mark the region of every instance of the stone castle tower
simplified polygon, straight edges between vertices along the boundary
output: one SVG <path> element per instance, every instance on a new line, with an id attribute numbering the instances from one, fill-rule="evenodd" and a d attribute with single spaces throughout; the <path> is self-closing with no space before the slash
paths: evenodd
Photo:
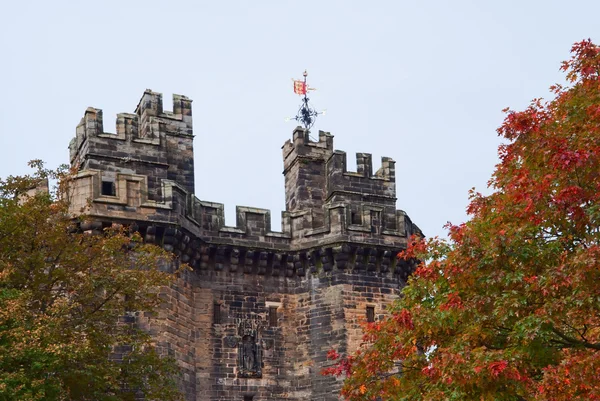
<path id="1" fill-rule="evenodd" d="M 282 231 L 272 231 L 269 210 L 237 206 L 237 226 L 225 226 L 223 204 L 199 200 L 194 194 L 194 162 L 191 100 L 183 95 L 173 95 L 173 112 L 163 110 L 162 94 L 146 90 L 133 114 L 118 114 L 116 134 L 104 132 L 102 110 L 88 107 L 69 146 L 71 164 L 80 169 L 74 184 L 73 212 L 86 206 L 91 220 L 81 225 L 84 230 L 96 231 L 115 222 L 130 225 L 140 232 L 147 242 L 160 244 L 194 269 L 165 291 L 165 306 L 157 318 L 138 317 L 138 322 L 153 332 L 161 352 L 174 356 L 182 370 L 180 384 L 188 401 L 221 400 L 242 401 L 289 400 L 336 400 L 341 381 L 320 375 L 328 350 L 334 348 L 342 353 L 354 350 L 362 340 L 360 322 L 378 320 L 401 290 L 412 267 L 396 260 L 396 254 L 406 247 L 409 236 L 421 233 L 404 212 L 396 209 L 395 161 L 382 157 L 381 168 L 373 172 L 371 154 L 358 153 L 356 172 L 346 171 L 346 153 L 333 149 L 333 135 L 320 131 L 318 142 L 311 141 L 306 130 L 295 128 L 292 139 L 283 144 L 283 173 L 285 177 L 286 210 L 282 214 Z"/>

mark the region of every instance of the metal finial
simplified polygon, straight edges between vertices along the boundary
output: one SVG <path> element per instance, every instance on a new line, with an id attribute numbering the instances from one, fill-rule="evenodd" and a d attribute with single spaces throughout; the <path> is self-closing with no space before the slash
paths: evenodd
<path id="1" fill-rule="evenodd" d="M 301 123 L 304 127 L 307 132 L 311 129 L 314 124 L 317 116 L 320 114 L 324 114 L 324 112 L 319 112 L 313 109 L 309 103 L 310 99 L 307 97 L 307 93 L 316 89 L 308 87 L 307 81 L 306 79 L 308 74 L 306 69 L 303 74 L 304 80 L 293 80 L 294 84 L 294 92 L 299 95 L 303 96 L 301 104 L 299 108 L 296 116 L 290 119 L 296 120 Z"/>

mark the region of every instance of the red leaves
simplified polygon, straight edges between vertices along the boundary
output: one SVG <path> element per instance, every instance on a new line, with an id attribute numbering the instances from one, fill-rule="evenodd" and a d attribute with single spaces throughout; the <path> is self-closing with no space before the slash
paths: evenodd
<path id="1" fill-rule="evenodd" d="M 590 152 L 584 149 L 580 149 L 572 150 L 563 148 L 554 150 L 552 158 L 550 162 L 554 168 L 560 169 L 567 170 L 571 169 L 575 167 L 579 167 L 583 166 L 590 156 Z"/>
<path id="2" fill-rule="evenodd" d="M 564 354 L 565 358 L 561 364 L 557 366 L 549 366 L 544 369 L 544 375 L 543 379 L 536 389 L 537 390 L 536 399 L 547 400 L 567 401 L 576 399 L 581 400 L 600 401 L 600 388 L 597 383 L 600 378 L 600 356 L 598 352 L 591 354 L 580 350 L 574 351 L 569 351 Z"/>
<path id="3" fill-rule="evenodd" d="M 487 364 L 487 366 L 478 365 L 473 368 L 474 372 L 480 374 L 485 369 L 490 376 L 494 378 L 498 378 L 502 374 L 506 378 L 511 380 L 520 381 L 529 381 L 525 376 L 521 375 L 517 369 L 513 367 L 509 367 L 508 361 L 504 360 L 499 361 L 494 361 Z"/>
<path id="4" fill-rule="evenodd" d="M 508 362 L 504 360 L 496 362 L 494 362 L 490 363 L 487 367 L 488 370 L 492 376 L 496 377 L 506 369 L 508 365 Z"/>
<path id="5" fill-rule="evenodd" d="M 541 99 L 535 99 L 525 111 L 521 112 L 516 112 L 505 108 L 507 115 L 502 125 L 497 130 L 498 135 L 502 136 L 510 140 L 515 140 L 522 135 L 538 132 L 540 131 L 543 125 L 548 119 L 549 115 L 545 108 L 546 104 L 542 104 Z"/>
<path id="6" fill-rule="evenodd" d="M 537 283 L 538 277 L 534 275 L 532 276 L 524 277 L 523 280 L 528 283 L 531 284 Z"/>
<path id="7" fill-rule="evenodd" d="M 417 268 L 413 274 L 416 277 L 420 277 L 427 280 L 435 281 L 439 276 L 439 272 L 434 266 L 425 264 L 426 263 L 421 263 Z"/>
<path id="8" fill-rule="evenodd" d="M 562 189 L 553 197 L 553 202 L 558 205 L 564 206 L 570 208 L 574 206 L 578 206 L 582 202 L 584 201 L 584 192 L 582 188 L 578 186 L 569 186 Z"/>
<path id="9" fill-rule="evenodd" d="M 343 358 L 336 350 L 332 349 L 327 352 L 327 357 L 329 360 L 336 361 L 335 365 L 322 369 L 321 372 L 322 375 L 328 375 L 339 376 L 343 374 L 349 377 L 352 372 L 352 369 L 354 358 L 349 356 L 350 357 Z"/>
<path id="10" fill-rule="evenodd" d="M 410 239 L 407 249 L 398 253 L 397 258 L 408 261 L 412 259 L 417 259 L 421 256 L 428 253 L 429 245 L 427 241 L 413 234 Z"/>
<path id="11" fill-rule="evenodd" d="M 332 349 L 327 352 L 327 359 L 332 360 L 336 360 L 340 358 L 340 353 L 339 355 L 335 349 Z"/>
<path id="12" fill-rule="evenodd" d="M 458 293 L 454 292 L 447 294 L 447 301 L 443 304 L 440 306 L 440 310 L 444 310 L 443 311 L 451 309 L 463 309 L 464 307 L 462 300 Z"/>
<path id="13" fill-rule="evenodd" d="M 404 309 L 403 309 L 398 313 L 394 314 L 393 317 L 394 320 L 400 327 L 411 330 L 414 329 L 414 323 L 413 323 L 411 314 L 408 310 Z"/>
<path id="14" fill-rule="evenodd" d="M 509 111 L 498 133 L 509 140 L 499 148 L 500 161 L 490 182 L 493 193 L 486 196 L 471 190 L 468 222 L 460 225 L 447 224 L 449 243 L 434 239 L 410 238 L 408 248 L 397 256 L 417 268 L 390 316 L 374 325 L 365 325 L 368 342 L 354 360 L 338 365 L 335 371 L 349 374 L 345 392 L 351 400 L 394 399 L 400 394 L 407 399 L 445 399 L 450 392 L 455 399 L 495 399 L 500 392 L 504 398 L 541 401 L 600 400 L 600 352 L 596 349 L 600 339 L 600 241 L 600 50 L 588 40 L 575 44 L 572 58 L 562 65 L 572 83 L 570 87 L 554 86 L 552 101 L 534 100 L 525 111 Z M 368 390 L 361 394 L 361 384 Z"/>
<path id="15" fill-rule="evenodd" d="M 426 376 L 430 378 L 432 378 L 436 377 L 439 373 L 437 369 L 431 364 L 430 364 L 421 369 L 421 373 Z"/>
<path id="16" fill-rule="evenodd" d="M 449 235 L 454 242 L 460 243 L 465 233 L 466 225 L 463 223 L 459 225 L 454 225 L 448 222 L 444 227 L 449 231 Z M 477 193 L 471 193 L 472 205 L 478 199 L 482 198 L 481 194 Z M 472 214 L 471 211 L 467 213 Z"/>
<path id="17" fill-rule="evenodd" d="M 591 79 L 597 79 L 600 62 L 600 51 L 599 47 L 592 43 L 590 39 L 588 39 L 574 44 L 571 51 L 574 54 L 570 60 L 563 62 L 561 69 L 567 73 L 567 78 L 571 83 L 580 80 L 585 81 Z"/>

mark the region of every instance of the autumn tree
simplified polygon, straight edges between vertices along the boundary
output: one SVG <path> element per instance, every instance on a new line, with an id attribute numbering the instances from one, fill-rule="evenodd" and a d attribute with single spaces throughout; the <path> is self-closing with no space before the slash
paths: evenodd
<path id="1" fill-rule="evenodd" d="M 99 235 L 89 235 L 78 230 L 78 223 L 68 212 L 68 192 L 64 186 L 59 198 L 45 191 L 37 192 L 30 189 L 49 176 L 61 181 L 61 185 L 68 184 L 68 174 L 44 170 L 39 162 L 35 162 L 39 172 L 31 176 L 0 179 L 0 400 L 132 400 L 142 395 L 149 399 L 172 400 L 179 398 L 175 385 L 176 370 L 173 361 L 159 357 L 148 334 L 131 323 L 133 311 L 153 311 L 160 303 L 158 287 L 169 284 L 173 276 L 166 267 L 171 266 L 171 256 L 157 247 L 144 244 L 139 235 L 118 227 L 109 228 Z"/>
<path id="2" fill-rule="evenodd" d="M 333 350 L 330 355 L 338 364 L 326 370 L 327 374 L 347 375 L 342 393 L 351 400 L 600 400 L 600 48 L 587 40 L 573 45 L 572 58 L 561 65 L 569 84 L 552 86 L 553 100 L 535 99 L 525 111 L 506 110 L 507 116 L 497 132 L 507 141 L 499 147 L 499 162 L 489 183 L 493 193 L 487 197 L 472 191 L 468 211 L 471 220 L 461 225 L 449 225 L 449 240 L 416 240 L 400 257 L 422 260 L 388 319 L 365 325 L 365 345 L 352 356 L 340 356 Z"/>

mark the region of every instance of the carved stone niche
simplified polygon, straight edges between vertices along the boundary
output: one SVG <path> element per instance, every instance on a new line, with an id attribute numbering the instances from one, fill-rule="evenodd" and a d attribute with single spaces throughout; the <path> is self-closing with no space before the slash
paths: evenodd
<path id="1" fill-rule="evenodd" d="M 239 337 L 240 339 L 238 343 L 238 377 L 251 378 L 258 378 L 262 377 L 262 349 L 259 337 L 259 331 L 260 327 L 258 321 L 244 320 L 239 323 L 238 330 Z"/>

